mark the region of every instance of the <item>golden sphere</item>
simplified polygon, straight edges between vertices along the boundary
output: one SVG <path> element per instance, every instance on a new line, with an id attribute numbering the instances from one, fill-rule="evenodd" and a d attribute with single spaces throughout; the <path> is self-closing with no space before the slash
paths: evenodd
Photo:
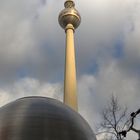
<path id="1" fill-rule="evenodd" d="M 65 29 L 68 24 L 72 24 L 75 30 L 80 24 L 81 20 L 81 18 L 79 12 L 73 7 L 68 8 L 70 7 L 66 8 L 60 12 L 58 20 L 59 20 L 59 23 L 62 28 Z"/>

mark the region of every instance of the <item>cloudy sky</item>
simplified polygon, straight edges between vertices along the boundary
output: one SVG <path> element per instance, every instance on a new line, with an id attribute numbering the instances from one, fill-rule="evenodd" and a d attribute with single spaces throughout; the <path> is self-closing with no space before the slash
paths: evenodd
<path id="1" fill-rule="evenodd" d="M 140 100 L 140 22 L 140 0 L 76 0 L 76 6 L 81 14 L 82 22 L 80 26 L 75 33 L 75 40 L 77 71 L 78 90 L 79 102 L 79 111 L 89 123 L 95 131 L 95 123 L 99 121 L 99 114 L 113 92 L 120 100 L 120 103 L 129 107 L 130 112 L 137 110 L 140 106 L 139 102 Z M 62 101 L 63 91 L 65 40 L 65 34 L 58 24 L 58 14 L 63 8 L 64 0 L 0 0 L 0 106 L 1 106 L 20 97 L 34 95 L 38 95 L 56 98 Z M 130 139 L 137 138 L 137 136 L 130 135 Z"/>

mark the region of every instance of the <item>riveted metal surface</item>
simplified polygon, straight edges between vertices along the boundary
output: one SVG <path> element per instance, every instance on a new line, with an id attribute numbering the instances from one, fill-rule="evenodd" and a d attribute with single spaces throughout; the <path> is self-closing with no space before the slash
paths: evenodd
<path id="1" fill-rule="evenodd" d="M 4 106 L 0 108 L 0 140 L 94 140 L 96 139 L 93 132 L 92 131 L 87 123 L 79 114 L 68 107 L 62 103 L 56 100 L 48 98 L 42 97 L 25 97 L 27 98 L 22 98 Z"/>

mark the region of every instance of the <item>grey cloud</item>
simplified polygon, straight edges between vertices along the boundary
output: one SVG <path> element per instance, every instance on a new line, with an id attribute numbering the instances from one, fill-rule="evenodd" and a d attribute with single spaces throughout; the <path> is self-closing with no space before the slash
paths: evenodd
<path id="1" fill-rule="evenodd" d="M 40 0 L 32 1 L 33 0 L 27 1 L 17 1 L 15 0 L 11 2 L 5 1 L 0 5 L 3 5 L 0 16 L 1 20 L 0 25 L 1 33 L 0 46 L 1 44 L 0 53 L 0 69 L 0 73 L 1 81 L 6 83 L 10 81 L 16 80 L 20 74 L 19 74 L 22 69 L 26 69 L 28 75 L 42 79 L 43 79 L 44 75 L 45 74 L 51 77 L 50 80 L 55 74 L 51 73 L 52 70 L 57 68 L 61 70 L 63 60 L 63 56 L 60 53 L 62 49 L 62 46 L 56 34 L 60 30 L 57 22 L 57 18 L 58 12 L 52 11 L 56 6 L 49 0 L 47 5 L 43 5 L 40 9 Z M 58 71 L 53 73 L 60 73 L 58 69 Z M 61 59 L 57 63 L 56 60 Z M 50 14 L 54 16 L 50 17 Z M 54 29 L 52 28 L 54 23 Z M 56 26 L 58 26 L 58 31 L 56 27 Z M 46 68 L 48 72 L 46 73 Z M 53 78 L 56 79 L 58 78 Z"/>
<path id="2" fill-rule="evenodd" d="M 8 1 L 4 1 L 3 6 L 1 10 L 1 24 L 0 28 L 2 28 L 1 33 L 2 38 L 0 42 L 2 47 L 0 52 L 1 54 L 1 73 L 2 81 L 8 81 L 20 78 L 20 74 L 23 68 L 26 72 L 25 76 L 29 76 L 35 78 L 45 81 L 48 80 L 53 81 L 62 80 L 62 78 L 58 77 L 57 78 L 57 74 L 63 77 L 64 57 L 65 42 L 64 41 L 65 35 L 64 31 L 60 28 L 57 20 L 58 14 L 63 7 L 63 1 L 56 3 L 56 1 L 47 1 L 47 4 L 42 4 L 42 1 L 38 0 L 32 1 L 17 1 L 15 0 L 10 3 Z M 82 17 L 82 21 L 81 25 L 75 34 L 76 36 L 77 62 L 78 76 L 89 72 L 92 67 L 97 64 L 100 59 L 105 60 L 108 55 L 112 55 L 112 50 L 120 35 L 126 27 L 129 18 L 133 12 L 135 5 L 136 0 L 134 2 L 126 1 L 127 2 L 105 0 L 101 2 L 96 0 L 93 2 L 89 1 L 82 1 L 76 2 L 77 8 L 80 12 Z"/>

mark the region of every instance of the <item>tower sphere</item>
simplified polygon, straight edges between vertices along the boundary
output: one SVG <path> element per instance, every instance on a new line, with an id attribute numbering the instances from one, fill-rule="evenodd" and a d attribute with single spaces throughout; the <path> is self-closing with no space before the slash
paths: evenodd
<path id="1" fill-rule="evenodd" d="M 64 29 L 65 29 L 68 24 L 72 24 L 75 30 L 78 26 L 79 26 L 81 21 L 81 17 L 79 13 L 74 7 L 75 5 L 73 1 L 71 0 L 67 0 L 64 5 L 65 5 L 65 9 L 62 10 L 59 15 L 59 18 L 58 18 L 60 26 Z"/>
<path id="2" fill-rule="evenodd" d="M 95 136 L 91 129 L 87 123 L 78 113 L 74 111 L 70 108 L 59 101 L 52 99 L 44 97 L 26 97 L 17 100 L 6 105 L 0 108 L 0 140 L 96 140 Z"/>

